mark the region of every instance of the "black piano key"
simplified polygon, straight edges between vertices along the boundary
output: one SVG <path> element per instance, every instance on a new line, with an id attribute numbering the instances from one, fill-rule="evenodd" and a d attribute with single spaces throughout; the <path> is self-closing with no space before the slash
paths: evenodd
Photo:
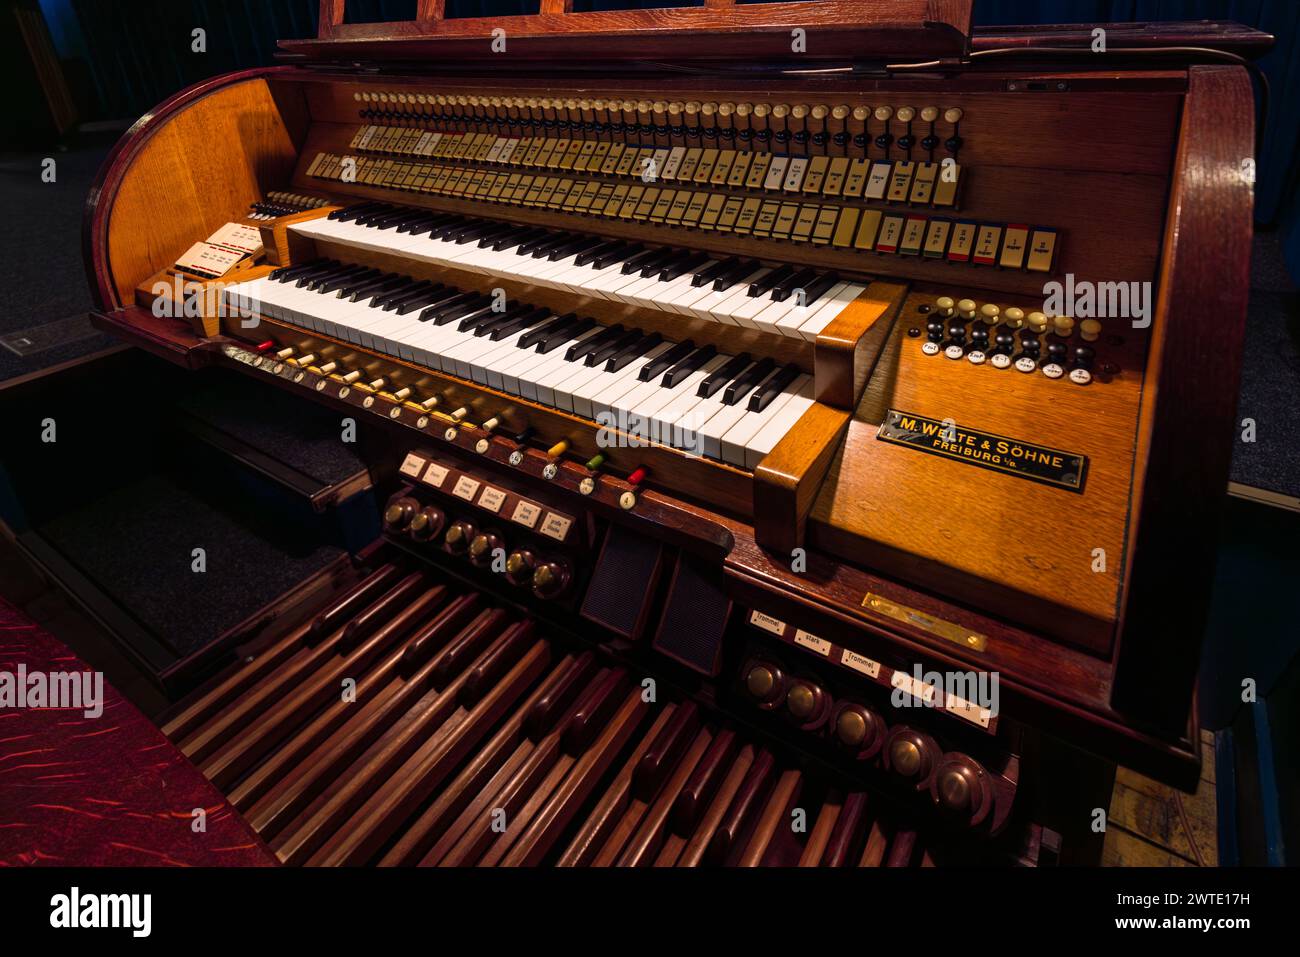
<path id="1" fill-rule="evenodd" d="M 821 299 L 827 292 L 841 281 L 837 273 L 832 271 L 821 275 L 816 279 L 804 287 L 804 297 L 801 306 L 809 306 Z"/>
<path id="2" fill-rule="evenodd" d="M 269 279 L 275 281 L 284 281 L 305 271 L 321 267 L 330 260 L 319 258 L 308 263 L 299 264 L 294 266 L 280 266 L 267 275 Z"/>
<path id="3" fill-rule="evenodd" d="M 657 357 L 639 370 L 638 377 L 639 381 L 649 381 L 662 373 L 693 352 L 696 348 L 692 340 L 688 339 L 677 344 Z"/>
<path id="4" fill-rule="evenodd" d="M 462 308 L 473 300 L 481 298 L 481 294 L 473 292 L 465 292 L 447 301 L 428 308 L 420 316 L 420 321 L 430 321 L 439 326 L 447 324 L 459 315 Z"/>
<path id="5" fill-rule="evenodd" d="M 452 287 L 447 287 L 443 294 L 436 299 L 422 307 L 420 315 L 416 318 L 421 322 L 433 321 L 439 314 L 441 310 L 459 301 L 466 301 L 466 298 L 473 295 L 472 293 L 460 291 Z"/>
<path id="6" fill-rule="evenodd" d="M 449 292 L 454 292 L 455 290 L 443 284 L 439 283 L 432 286 L 416 296 L 405 301 L 397 306 L 395 311 L 399 315 L 406 315 L 418 309 L 422 309 L 437 301 L 446 298 Z"/>
<path id="7" fill-rule="evenodd" d="M 749 398 L 747 409 L 752 412 L 761 412 L 791 384 L 800 375 L 800 369 L 793 364 L 786 364 L 758 385 L 753 393 Z"/>
<path id="8" fill-rule="evenodd" d="M 636 329 L 632 330 L 597 349 L 585 357 L 584 364 L 592 367 L 603 364 L 627 348 L 632 346 L 643 338 L 645 334 Z"/>
<path id="9" fill-rule="evenodd" d="M 576 255 L 574 265 L 579 267 L 593 264 L 598 258 L 616 251 L 626 246 L 626 242 L 617 240 L 607 241 L 602 240 L 594 247 L 583 251 Z"/>
<path id="10" fill-rule="evenodd" d="M 350 283 L 364 281 L 384 275 L 381 270 L 355 265 L 353 266 L 342 266 L 301 276 L 293 283 L 296 287 L 311 291 L 330 293 Z"/>
<path id="11" fill-rule="evenodd" d="M 538 249 L 560 240 L 558 234 L 550 230 L 540 230 L 538 235 L 520 244 L 515 253 L 521 256 L 532 256 Z"/>
<path id="12" fill-rule="evenodd" d="M 664 374 L 661 385 L 667 388 L 673 388 L 688 376 L 699 369 L 718 354 L 714 345 L 706 345 L 696 350 L 692 354 L 681 360 Z"/>
<path id="13" fill-rule="evenodd" d="M 655 247 L 646 250 L 625 261 L 621 270 L 621 274 L 628 275 L 639 271 L 646 265 L 662 259 L 672 251 L 659 247 Z"/>
<path id="14" fill-rule="evenodd" d="M 389 275 L 373 280 L 352 289 L 351 294 L 346 297 L 351 301 L 356 302 L 367 299 L 407 281 L 407 277 Z M 341 290 L 340 298 L 347 294 L 347 290 Z"/>
<path id="15" fill-rule="evenodd" d="M 773 286 L 770 299 L 777 302 L 786 301 L 795 288 L 802 288 L 816 279 L 817 274 L 815 269 L 806 267 L 796 271 Z"/>
<path id="16" fill-rule="evenodd" d="M 739 259 L 734 257 L 726 259 L 721 259 L 705 266 L 694 274 L 692 280 L 692 287 L 699 287 L 711 282 L 739 265 Z"/>
<path id="17" fill-rule="evenodd" d="M 495 251 L 503 251 L 530 241 L 543 235 L 547 231 L 536 229 L 526 229 L 514 234 L 507 234 L 506 236 L 497 238 L 491 245 Z"/>
<path id="18" fill-rule="evenodd" d="M 620 249 L 601 255 L 594 259 L 592 265 L 594 269 L 603 269 L 620 262 L 625 262 L 642 253 L 645 247 L 640 244 L 628 243 Z"/>
<path id="19" fill-rule="evenodd" d="M 779 283 L 795 272 L 795 267 L 788 264 L 776 268 L 764 276 L 753 281 L 750 286 L 748 295 L 754 297 L 766 294 L 770 291 Z"/>
<path id="20" fill-rule="evenodd" d="M 349 221 L 362 214 L 379 204 L 373 201 L 369 201 L 351 205 L 338 209 L 334 210 L 327 214 L 327 218 L 338 221 Z"/>
<path id="21" fill-rule="evenodd" d="M 498 327 L 532 311 L 535 307 L 531 304 L 518 304 L 499 313 L 489 311 L 481 316 L 468 327 L 474 336 L 479 337 L 485 336 Z"/>
<path id="22" fill-rule="evenodd" d="M 686 250 L 670 249 L 662 250 L 660 255 L 646 262 L 640 270 L 640 277 L 649 278 L 679 259 L 688 254 Z"/>
<path id="23" fill-rule="evenodd" d="M 457 315 L 452 318 L 458 322 L 457 327 L 458 331 L 464 331 L 476 325 L 486 316 L 482 315 L 488 310 L 487 318 L 491 318 L 490 308 L 497 300 L 492 294 L 483 294 L 467 303 L 464 307 L 457 310 Z"/>
<path id="24" fill-rule="evenodd" d="M 708 261 L 709 257 L 707 253 L 701 252 L 695 252 L 674 261 L 662 269 L 659 276 L 660 281 L 667 282 L 674 281 L 694 269 Z"/>
<path id="25" fill-rule="evenodd" d="M 620 323 L 605 328 L 594 335 L 572 345 L 566 352 L 564 357 L 566 361 L 581 361 L 588 355 L 608 343 L 620 337 L 626 331 Z"/>
<path id="26" fill-rule="evenodd" d="M 405 282 L 387 290 L 376 296 L 372 303 L 374 307 L 383 309 L 391 302 L 415 291 L 422 281 L 404 276 Z"/>
<path id="27" fill-rule="evenodd" d="M 393 207 L 386 204 L 380 204 L 373 209 L 365 212 L 355 217 L 353 221 L 358 225 L 363 226 L 368 226 L 373 220 L 385 218 L 393 211 Z"/>
<path id="28" fill-rule="evenodd" d="M 642 336 L 636 341 L 611 356 L 607 361 L 605 367 L 605 372 L 615 372 L 620 371 L 634 360 L 643 356 L 662 343 L 662 336 L 658 333 L 651 333 Z"/>
<path id="29" fill-rule="evenodd" d="M 706 377 L 697 390 L 697 396 L 704 398 L 710 397 L 747 368 L 753 360 L 749 353 L 742 353 L 729 360 L 721 367 Z"/>
<path id="30" fill-rule="evenodd" d="M 540 341 L 547 335 L 561 330 L 576 323 L 578 318 L 575 312 L 558 316 L 553 320 L 547 322 L 523 336 L 517 344 L 521 348 L 528 348 Z"/>
<path id="31" fill-rule="evenodd" d="M 457 234 L 465 227 L 467 222 L 465 218 L 457 216 L 448 222 L 439 225 L 430 230 L 429 235 L 431 240 L 436 241 L 444 241 L 449 239 L 453 235 Z"/>
<path id="32" fill-rule="evenodd" d="M 328 278 L 337 275 L 340 271 L 351 268 L 332 260 L 329 260 L 315 267 L 285 278 L 285 282 L 292 282 L 296 287 L 303 288 L 310 282 Z"/>
<path id="33" fill-rule="evenodd" d="M 534 246 L 529 254 L 534 258 L 539 259 L 549 256 L 550 252 L 574 238 L 572 233 L 553 233 Z"/>
<path id="34" fill-rule="evenodd" d="M 556 262 L 569 257 L 588 250 L 601 244 L 601 240 L 597 237 L 582 237 L 571 242 L 552 249 L 548 254 L 549 261 Z"/>
<path id="35" fill-rule="evenodd" d="M 390 294 L 381 307 L 386 311 L 392 311 L 407 301 L 424 295 L 434 284 L 429 280 L 421 280 L 399 294 Z"/>
<path id="36" fill-rule="evenodd" d="M 595 335 L 599 335 L 598 324 L 594 319 L 584 318 L 564 329 L 548 334 L 538 343 L 535 351 L 540 354 L 546 354 L 573 340 L 579 340 L 579 345 L 586 338 L 591 338 Z"/>
<path id="37" fill-rule="evenodd" d="M 762 268 L 761 263 L 757 260 L 750 259 L 743 262 L 714 280 L 714 291 L 722 291 L 748 279 Z"/>
<path id="38" fill-rule="evenodd" d="M 500 341 L 519 331 L 534 326 L 553 314 L 549 308 L 539 307 L 533 309 L 518 316 L 506 323 L 498 324 L 489 333 L 490 341 Z"/>
<path id="39" fill-rule="evenodd" d="M 742 372 L 726 388 L 723 398 L 724 404 L 733 405 L 746 395 L 752 388 L 768 376 L 775 367 L 775 361 L 769 357 L 761 360 Z"/>
<path id="40" fill-rule="evenodd" d="M 423 215 L 413 217 L 397 225 L 397 233 L 411 233 L 415 228 L 431 222 L 440 217 L 438 213 L 427 212 Z"/>

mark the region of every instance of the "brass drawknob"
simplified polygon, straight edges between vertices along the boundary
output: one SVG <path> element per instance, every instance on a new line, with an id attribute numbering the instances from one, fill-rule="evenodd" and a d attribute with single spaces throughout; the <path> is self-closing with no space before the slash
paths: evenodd
<path id="1" fill-rule="evenodd" d="M 444 537 L 444 542 L 449 551 L 456 553 L 465 551 L 474 535 L 474 527 L 466 521 L 459 521 L 452 524 L 448 529 Z"/>
<path id="2" fill-rule="evenodd" d="M 970 770 L 960 767 L 952 767 L 947 769 L 940 775 L 938 783 L 938 792 L 941 803 L 950 810 L 957 812 L 965 812 L 969 809 L 972 793 L 971 783 L 969 779 Z"/>
<path id="3" fill-rule="evenodd" d="M 389 505 L 386 509 L 384 515 L 384 523 L 387 528 L 395 530 L 404 529 L 409 524 L 419 504 L 411 498 L 400 498 Z"/>
<path id="4" fill-rule="evenodd" d="M 491 561 L 493 553 L 502 545 L 500 537 L 491 531 L 480 533 L 473 538 L 468 549 L 469 558 L 474 564 L 483 565 Z"/>
<path id="5" fill-rule="evenodd" d="M 896 772 L 905 777 L 910 778 L 914 777 L 921 771 L 922 755 L 920 748 L 912 741 L 900 738 L 893 743 L 890 752 L 891 763 Z"/>
<path id="6" fill-rule="evenodd" d="M 760 700 L 768 700 L 775 689 L 777 679 L 772 670 L 761 664 L 751 669 L 746 677 L 746 688 L 751 695 Z"/>
<path id="7" fill-rule="evenodd" d="M 810 718 L 814 713 L 817 703 L 816 695 L 810 686 L 800 683 L 791 688 L 787 695 L 786 702 L 787 708 L 794 717 L 803 720 Z"/>
<path id="8" fill-rule="evenodd" d="M 570 573 L 566 564 L 561 559 L 553 559 L 540 563 L 535 569 L 532 579 L 532 591 L 539 598 L 548 599 L 556 597 L 562 593 L 569 584 Z"/>
<path id="9" fill-rule="evenodd" d="M 523 584 L 530 580 L 534 570 L 535 560 L 531 551 L 527 549 L 520 549 L 513 552 L 507 557 L 506 566 L 506 577 L 514 584 Z"/>
<path id="10" fill-rule="evenodd" d="M 856 709 L 846 709 L 839 714 L 836 723 L 836 734 L 840 741 L 849 747 L 859 747 L 866 739 L 868 728 L 864 715 Z"/>

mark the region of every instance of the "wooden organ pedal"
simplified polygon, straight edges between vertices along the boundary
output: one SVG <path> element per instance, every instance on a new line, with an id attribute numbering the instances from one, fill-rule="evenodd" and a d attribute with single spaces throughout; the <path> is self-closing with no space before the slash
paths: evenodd
<path id="1" fill-rule="evenodd" d="M 1190 708 L 1212 551 L 1204 531 L 1224 492 L 1244 316 L 1252 188 L 1237 172 L 1252 152 L 1254 98 L 1236 49 L 1258 49 L 1268 38 L 1230 27 L 1178 44 L 1226 51 L 1158 57 L 1118 35 L 1109 55 L 1083 56 L 1073 27 L 1002 36 L 970 30 L 970 2 L 780 3 L 580 15 L 551 0 L 534 17 L 454 20 L 427 3 L 413 24 L 346 24 L 339 0 L 324 0 L 319 38 L 281 43 L 283 65 L 215 78 L 175 96 L 129 133 L 107 164 L 87 215 L 88 262 L 100 327 L 185 367 L 220 366 L 333 408 L 377 435 L 371 469 L 384 483 L 384 536 L 304 625 L 274 633 L 176 707 L 161 726 L 286 864 L 899 865 L 981 860 L 1031 863 L 1069 827 L 1036 804 L 1034 753 L 1045 734 L 1184 786 L 1195 781 L 1200 754 Z M 356 681 L 356 704 L 337 700 L 343 677 Z"/>

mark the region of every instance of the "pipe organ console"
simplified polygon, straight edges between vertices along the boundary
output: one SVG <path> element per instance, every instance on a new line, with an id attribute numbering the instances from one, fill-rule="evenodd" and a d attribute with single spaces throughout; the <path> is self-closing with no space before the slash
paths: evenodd
<path id="1" fill-rule="evenodd" d="M 177 95 L 141 121 L 115 149 L 87 206 L 86 245 L 98 326 L 183 368 L 263 383 L 331 411 L 360 432 L 382 522 L 381 538 L 179 700 L 159 725 L 283 863 L 413 865 L 916 865 L 1087 859 L 1091 807 L 1079 753 L 1189 786 L 1200 764 L 1192 697 L 1212 556 L 1210 525 L 1225 487 L 1244 319 L 1254 104 L 1240 49 L 1268 41 L 1233 28 L 1117 30 L 1108 53 L 1090 53 L 1072 27 L 998 37 L 971 31 L 969 2 L 708 4 L 671 13 L 577 14 L 546 0 L 538 16 L 484 20 L 424 18 L 408 25 L 344 24 L 341 3 L 325 0 L 320 38 L 281 43 L 281 66 L 218 77 Z"/>

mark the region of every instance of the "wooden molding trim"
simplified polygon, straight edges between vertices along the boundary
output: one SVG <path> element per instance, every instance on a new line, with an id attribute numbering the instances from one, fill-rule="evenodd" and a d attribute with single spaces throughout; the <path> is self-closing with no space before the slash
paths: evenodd
<path id="1" fill-rule="evenodd" d="M 1197 66 L 1190 69 L 1165 238 L 1147 376 L 1139 418 L 1138 465 L 1133 501 L 1140 503 L 1128 530 L 1128 556 L 1112 704 L 1116 710 L 1170 732 L 1182 729 L 1188 720 L 1215 565 L 1217 523 L 1226 494 L 1239 383 L 1249 285 L 1253 192 L 1242 165 L 1254 155 L 1254 99 L 1247 71 L 1236 66 Z"/>

